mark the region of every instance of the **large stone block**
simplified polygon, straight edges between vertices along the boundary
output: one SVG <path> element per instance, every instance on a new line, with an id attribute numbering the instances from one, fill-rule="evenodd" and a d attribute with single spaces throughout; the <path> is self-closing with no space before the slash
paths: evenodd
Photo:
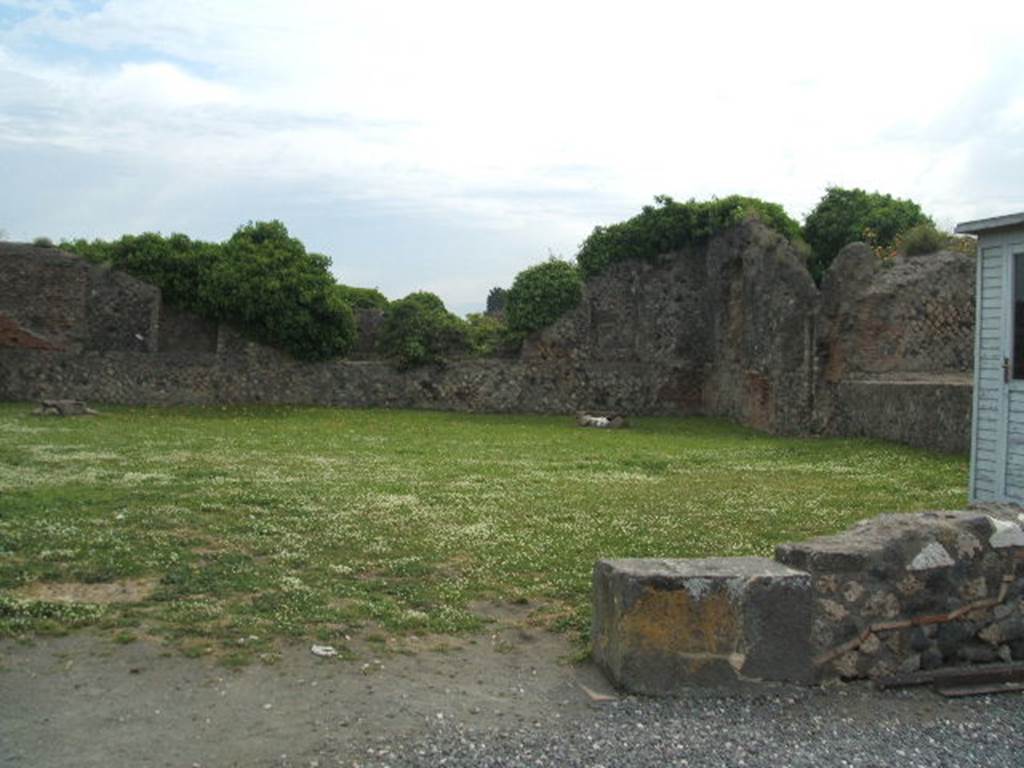
<path id="1" fill-rule="evenodd" d="M 811 612 L 811 581 L 809 575 L 764 558 L 745 557 L 690 560 L 631 559 L 598 561 L 593 572 L 593 657 L 614 684 L 631 692 L 654 695 L 671 694 L 688 685 L 726 685 L 748 680 L 811 682 L 813 677 L 809 643 Z"/>

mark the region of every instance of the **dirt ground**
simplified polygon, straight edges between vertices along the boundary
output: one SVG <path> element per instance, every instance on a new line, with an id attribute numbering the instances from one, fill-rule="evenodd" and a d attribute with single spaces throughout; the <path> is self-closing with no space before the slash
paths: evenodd
<path id="1" fill-rule="evenodd" d="M 564 636 L 508 622 L 475 637 L 450 640 L 448 650 L 422 650 L 413 654 L 385 653 L 369 644 L 359 648 L 357 660 L 316 657 L 308 644 L 285 648 L 278 664 L 257 663 L 234 671 L 206 658 L 187 658 L 146 640 L 120 645 L 109 636 L 83 631 L 61 638 L 41 638 L 30 644 L 0 643 L 0 765 L 39 768 L 109 766 L 325 766 L 362 764 L 375 746 L 396 743 L 414 744 L 418 734 L 445 717 L 489 729 L 585 717 L 602 693 L 613 693 L 593 665 L 568 663 L 574 648 Z"/>
<path id="2" fill-rule="evenodd" d="M 445 651 L 433 640 L 414 654 L 386 653 L 370 642 L 358 647 L 356 660 L 316 657 L 308 644 L 286 647 L 278 664 L 229 669 L 209 658 L 187 658 L 151 640 L 118 645 L 110 635 L 84 631 L 60 638 L 40 638 L 29 644 L 0 642 L 0 766 L 43 768 L 180 767 L 188 768 L 388 765 L 389 748 L 414 749 L 445 723 L 492 735 L 505 731 L 566 732 L 599 718 L 605 708 L 617 706 L 612 689 L 593 665 L 569 663 L 574 647 L 566 637 L 522 624 L 509 608 L 487 634 L 453 640 Z M 977 717 L 977 712 L 924 691 L 878 694 L 866 685 L 811 691 L 780 686 L 753 686 L 747 691 L 691 691 L 693 717 L 710 722 L 738 706 L 769 708 L 764 699 L 794 696 L 796 718 L 813 718 L 824 707 L 839 721 L 870 723 L 880 718 L 927 725 L 943 718 Z"/>

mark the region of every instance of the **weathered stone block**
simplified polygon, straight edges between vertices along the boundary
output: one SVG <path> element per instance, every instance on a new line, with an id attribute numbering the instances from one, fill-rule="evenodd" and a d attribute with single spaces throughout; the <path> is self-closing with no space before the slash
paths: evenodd
<path id="1" fill-rule="evenodd" d="M 810 649 L 811 585 L 810 576 L 764 558 L 747 557 L 692 560 L 609 560 L 597 562 L 593 576 L 594 609 L 592 638 L 594 659 L 616 685 L 632 692 L 657 695 L 674 693 L 687 685 L 722 685 L 747 680 L 812 682 L 812 670 Z"/>

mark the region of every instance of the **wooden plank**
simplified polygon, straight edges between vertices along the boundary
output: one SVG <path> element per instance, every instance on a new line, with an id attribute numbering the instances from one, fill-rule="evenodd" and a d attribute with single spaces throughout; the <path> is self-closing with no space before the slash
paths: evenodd
<path id="1" fill-rule="evenodd" d="M 954 698 L 983 695 L 990 695 L 1004 693 L 1012 693 L 1024 691 L 1024 683 L 1020 683 L 1004 682 L 981 685 L 969 685 L 950 687 L 940 687 L 936 689 L 939 694 L 947 698 Z"/>
<path id="2" fill-rule="evenodd" d="M 881 677 L 874 684 L 880 688 L 914 686 L 934 684 L 951 687 L 961 685 L 978 685 L 1011 682 L 1024 682 L 1024 662 L 1011 662 L 943 668 L 913 672 Z"/>
<path id="3" fill-rule="evenodd" d="M 976 440 L 976 450 L 980 452 L 990 452 L 995 454 L 996 450 L 996 442 L 994 438 L 982 437 L 979 436 Z"/>

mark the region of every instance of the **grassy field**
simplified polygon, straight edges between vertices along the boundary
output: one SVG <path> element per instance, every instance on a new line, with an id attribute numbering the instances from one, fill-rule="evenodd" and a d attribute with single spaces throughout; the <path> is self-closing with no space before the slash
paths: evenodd
<path id="1" fill-rule="evenodd" d="M 834 531 L 879 512 L 958 507 L 965 503 L 966 460 L 869 441 L 771 438 L 721 421 L 705 419 L 637 419 L 630 430 L 579 430 L 569 418 L 290 408 L 169 409 L 111 408 L 95 419 L 32 418 L 26 404 L 0 404 L 0 637 L 95 624 L 125 642 L 143 634 L 160 636 L 187 653 L 217 653 L 240 662 L 259 654 L 269 659 L 281 638 L 296 637 L 345 645 L 347 637 L 447 634 L 480 628 L 483 620 L 472 608 L 481 599 L 526 603 L 537 622 L 586 632 L 591 566 L 598 557 L 768 554 L 781 541 Z M 137 590 L 141 602 L 107 603 L 98 587 Z"/>

